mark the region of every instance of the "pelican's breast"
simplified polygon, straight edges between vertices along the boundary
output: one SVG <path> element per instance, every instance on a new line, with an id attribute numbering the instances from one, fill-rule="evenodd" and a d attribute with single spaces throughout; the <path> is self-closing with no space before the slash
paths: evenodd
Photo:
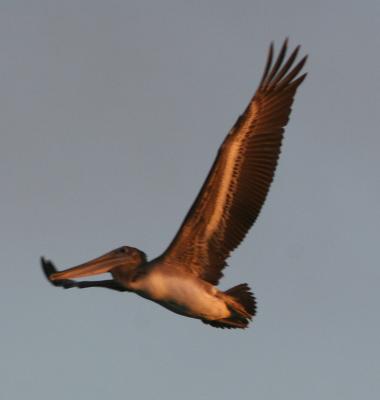
<path id="1" fill-rule="evenodd" d="M 224 301 L 218 294 L 219 292 L 217 288 L 189 274 L 173 275 L 167 275 L 157 270 L 153 270 L 132 284 L 136 292 L 141 295 L 155 301 L 168 308 L 178 313 L 200 318 L 217 319 L 228 317 L 230 313 Z"/>

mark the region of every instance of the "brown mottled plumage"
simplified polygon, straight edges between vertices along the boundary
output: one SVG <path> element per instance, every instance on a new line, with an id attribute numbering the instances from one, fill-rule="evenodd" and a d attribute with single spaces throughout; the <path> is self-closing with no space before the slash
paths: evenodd
<path id="1" fill-rule="evenodd" d="M 245 328 L 256 311 L 255 300 L 247 284 L 242 284 L 223 292 L 216 288 L 230 253 L 239 245 L 258 216 L 266 197 L 275 172 L 285 127 L 288 121 L 296 91 L 307 74 L 299 75 L 306 61 L 306 56 L 294 65 L 299 51 L 299 45 L 286 59 L 287 45 L 286 40 L 273 64 L 273 44 L 271 44 L 264 73 L 256 93 L 223 142 L 207 178 L 174 239 L 165 252 L 151 262 L 147 262 L 145 254 L 137 249 L 125 246 L 89 262 L 60 272 L 56 271 L 52 263 L 42 259 L 42 266 L 47 277 L 54 285 L 64 287 L 103 287 L 120 291 L 133 291 L 179 314 L 200 319 L 211 326 L 225 328 Z M 76 282 L 71 279 L 105 272 L 111 273 L 113 280 Z"/>

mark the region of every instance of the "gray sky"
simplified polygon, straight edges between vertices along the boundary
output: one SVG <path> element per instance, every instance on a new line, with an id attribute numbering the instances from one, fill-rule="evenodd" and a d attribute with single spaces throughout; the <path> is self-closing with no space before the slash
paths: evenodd
<path id="1" fill-rule="evenodd" d="M 2 278 L 0 284 L 0 398 L 8 400 L 31 399 L 207 399 L 375 399 L 380 389 L 379 253 L 380 193 L 379 173 L 380 5 L 378 1 L 287 0 L 243 1 L 113 1 L 32 1 L 2 0 L 0 4 L 0 180 L 1 184 L 0 231 Z M 258 300 L 258 316 L 248 331 L 222 331 L 176 315 L 134 295 L 94 289 L 66 291 L 49 286 L 40 272 L 39 255 L 45 255 L 65 269 L 125 243 L 141 248 L 152 258 L 165 249 L 191 204 L 224 137 L 253 94 L 263 70 L 269 42 L 275 40 L 278 46 L 287 35 L 292 46 L 300 43 L 310 56 L 306 70 L 310 75 L 297 94 L 274 184 L 258 222 L 230 260 L 221 288 L 248 281 Z"/>

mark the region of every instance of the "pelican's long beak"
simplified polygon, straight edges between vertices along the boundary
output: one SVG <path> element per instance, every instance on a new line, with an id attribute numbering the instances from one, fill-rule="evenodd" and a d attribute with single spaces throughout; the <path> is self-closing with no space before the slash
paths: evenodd
<path id="1" fill-rule="evenodd" d="M 114 267 L 120 265 L 125 258 L 126 257 L 120 254 L 115 254 L 113 251 L 104 255 L 87 262 L 60 272 L 53 273 L 49 278 L 51 281 L 55 281 L 59 280 L 77 278 L 87 276 L 102 274 L 110 271 Z"/>

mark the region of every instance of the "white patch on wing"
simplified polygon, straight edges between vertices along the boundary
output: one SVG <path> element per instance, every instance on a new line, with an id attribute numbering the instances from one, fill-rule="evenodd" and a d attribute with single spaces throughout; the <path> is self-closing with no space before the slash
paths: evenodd
<path id="1" fill-rule="evenodd" d="M 237 133 L 233 142 L 230 147 L 220 186 L 216 188 L 218 192 L 215 202 L 215 206 L 212 213 L 206 229 L 206 238 L 209 238 L 220 226 L 221 221 L 227 201 L 228 194 L 232 186 L 233 175 L 234 173 L 234 168 L 237 164 L 237 160 L 242 144 L 250 130 L 254 119 L 256 118 L 258 110 L 257 105 L 254 101 L 250 106 L 250 108 L 247 112 L 245 121 Z"/>
<path id="2" fill-rule="evenodd" d="M 206 230 L 206 237 L 210 237 L 220 225 L 220 222 L 223 215 L 226 203 L 229 190 L 230 190 L 234 172 L 234 169 L 239 152 L 243 137 L 239 136 L 230 146 L 229 152 L 228 156 L 226 160 L 226 164 L 224 169 L 222 179 L 220 185 L 217 189 L 218 192 L 216 198 L 215 202 L 215 206 L 210 217 Z"/>

